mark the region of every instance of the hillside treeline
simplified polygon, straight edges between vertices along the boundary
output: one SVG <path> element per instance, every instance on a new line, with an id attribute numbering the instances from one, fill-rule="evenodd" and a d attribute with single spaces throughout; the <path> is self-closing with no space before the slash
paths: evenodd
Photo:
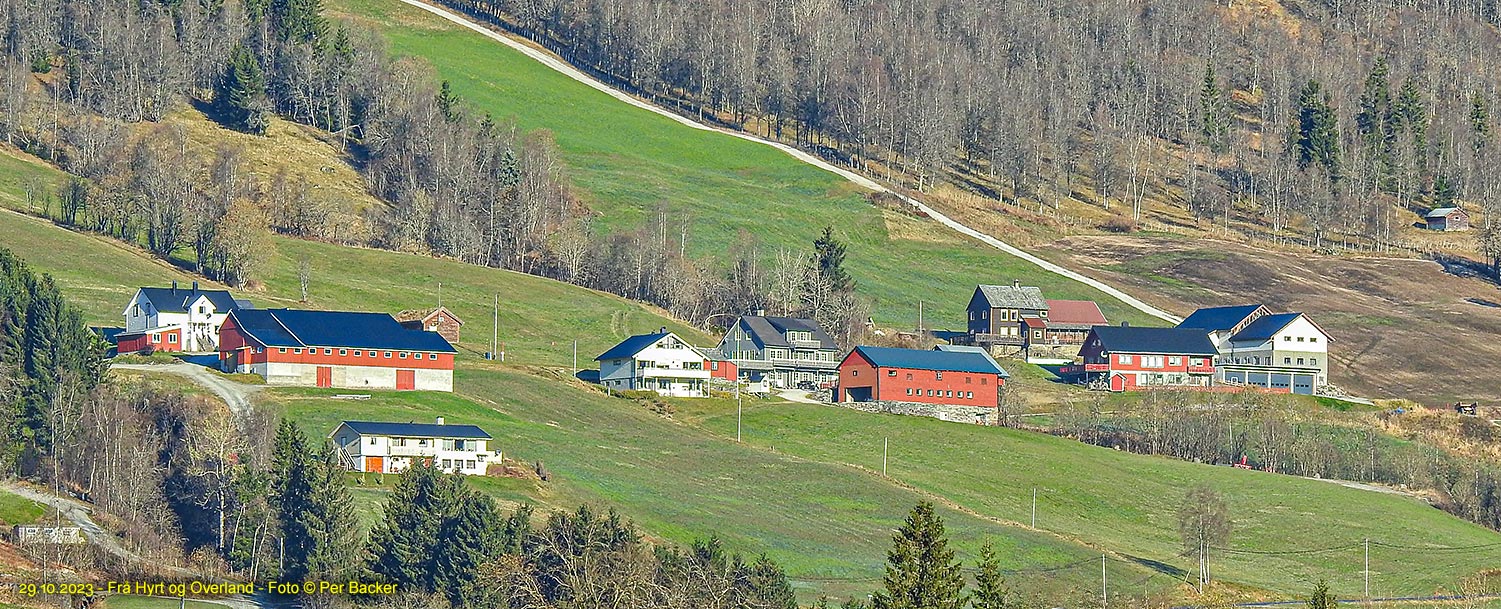
<path id="1" fill-rule="evenodd" d="M 785 139 L 868 172 L 924 189 L 939 179 L 985 194 L 1050 203 L 1069 198 L 1139 217 L 1144 197 L 1175 201 L 1205 220 L 1249 220 L 1278 235 L 1296 222 L 1311 246 L 1324 246 L 1326 236 L 1381 248 L 1392 243 L 1393 227 L 1417 220 L 1411 213 L 1458 197 L 1494 208 L 1501 193 L 1483 166 L 1494 158 L 1492 109 L 1497 98 L 1497 8 L 1494 2 L 1216 3 L 1197 0 L 1077 0 L 972 2 L 941 0 L 730 2 L 706 3 L 683 0 L 442 0 L 449 6 L 507 25 L 615 84 L 687 111 Z M 1487 255 L 1501 254 L 1501 240 L 1492 229 L 1484 239 Z"/>
<path id="2" fill-rule="evenodd" d="M 1245 460 L 1250 467 L 1293 475 L 1384 484 L 1431 493 L 1437 506 L 1454 515 L 1496 530 L 1501 530 L 1501 465 L 1487 459 L 1447 451 L 1428 441 L 1406 441 L 1376 430 L 1323 423 L 1276 397 L 1256 394 L 1222 395 L 1152 391 L 1139 408 L 1106 415 L 1097 405 L 1076 407 L 1060 412 L 1049 432 L 1089 443 L 1138 453 L 1168 456 L 1203 463 L 1228 465 Z M 1479 419 L 1462 420 L 1458 434 L 1472 442 L 1491 446 L 1501 438 L 1495 427 Z M 1386 412 L 1379 415 L 1384 418 L 1422 415 Z"/>

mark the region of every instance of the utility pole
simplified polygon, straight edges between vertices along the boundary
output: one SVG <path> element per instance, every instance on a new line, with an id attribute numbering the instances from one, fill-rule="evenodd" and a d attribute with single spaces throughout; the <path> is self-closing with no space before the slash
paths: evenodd
<path id="1" fill-rule="evenodd" d="M 497 292 L 495 296 L 494 315 L 492 330 L 492 339 L 490 355 L 491 359 L 499 358 L 498 349 L 498 335 L 499 319 L 498 312 L 499 296 Z"/>
<path id="2" fill-rule="evenodd" d="M 739 383 L 736 379 L 735 393 L 737 402 L 737 442 L 742 442 L 742 402 Z"/>
<path id="3" fill-rule="evenodd" d="M 1032 494 L 1031 527 L 1036 529 L 1037 524 L 1036 520 L 1037 512 L 1037 490 L 1034 486 L 1032 490 Z"/>
<path id="4" fill-rule="evenodd" d="M 1107 555 L 1102 553 L 1101 566 L 1102 564 L 1102 609 L 1108 606 L 1108 596 L 1107 573 L 1106 567 L 1107 565 Z"/>
<path id="5" fill-rule="evenodd" d="M 442 282 L 438 282 L 438 293 L 437 304 L 440 309 L 442 306 Z"/>
<path id="6" fill-rule="evenodd" d="M 1369 564 L 1369 538 L 1364 538 L 1364 594 L 1366 599 L 1370 599 L 1369 580 L 1370 573 Z"/>
<path id="7" fill-rule="evenodd" d="M 919 316 L 918 333 L 921 334 L 924 332 L 924 301 L 920 300 L 919 303 Z"/>
<path id="8" fill-rule="evenodd" d="M 889 437 L 883 437 L 883 466 L 882 468 L 883 476 L 887 476 L 887 469 L 889 446 Z"/>
<path id="9" fill-rule="evenodd" d="M 577 339 L 574 339 L 572 347 L 573 371 L 574 376 L 577 377 L 579 370 L 577 360 Z"/>

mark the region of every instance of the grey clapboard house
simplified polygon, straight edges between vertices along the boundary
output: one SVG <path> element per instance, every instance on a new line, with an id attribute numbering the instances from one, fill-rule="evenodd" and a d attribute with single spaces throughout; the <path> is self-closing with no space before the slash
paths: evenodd
<path id="1" fill-rule="evenodd" d="M 741 317 L 730 327 L 717 347 L 723 358 L 734 362 L 738 368 L 741 379 L 752 382 L 767 381 L 771 386 L 791 388 L 806 383 L 829 387 L 838 380 L 838 372 L 840 348 L 830 335 L 813 319 L 748 315 Z"/>

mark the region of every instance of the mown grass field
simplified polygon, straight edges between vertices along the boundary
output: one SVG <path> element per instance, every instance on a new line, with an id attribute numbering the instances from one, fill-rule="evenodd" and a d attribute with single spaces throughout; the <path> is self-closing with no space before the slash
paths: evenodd
<path id="1" fill-rule="evenodd" d="M 229 606 L 221 603 L 198 600 L 186 600 L 171 598 L 131 595 L 113 595 L 104 598 L 103 606 L 107 609 L 183 609 L 225 609 Z"/>
<path id="2" fill-rule="evenodd" d="M 553 71 L 500 44 L 396 0 L 338 0 L 324 5 L 336 14 L 382 31 L 394 53 L 427 58 L 462 98 L 469 112 L 513 119 L 524 130 L 546 129 L 553 133 L 570 167 L 570 176 L 606 228 L 638 227 L 660 208 L 690 221 L 689 250 L 698 255 L 722 255 L 742 230 L 758 237 L 768 253 L 782 247 L 805 252 L 821 227 L 832 226 L 849 244 L 848 269 L 875 304 L 874 319 L 883 325 L 916 325 L 919 299 L 926 301 L 928 327 L 963 327 L 964 309 L 976 283 L 1005 283 L 1014 278 L 1043 287 L 1050 297 L 1097 299 L 1109 318 L 1149 324 L 1148 318 L 1097 291 L 1044 272 L 929 221 L 915 221 L 895 213 L 875 211 L 857 188 L 829 173 L 801 163 L 772 148 L 720 134 L 693 129 L 656 114 L 623 103 Z"/>
<path id="3" fill-rule="evenodd" d="M 613 505 L 655 537 L 681 543 L 716 534 L 735 550 L 752 554 L 764 552 L 785 565 L 803 593 L 864 594 L 877 587 L 891 533 L 922 495 L 844 465 L 809 460 L 766 448 L 741 445 L 646 410 L 634 401 L 608 397 L 592 389 L 505 369 L 462 369 L 456 380 L 460 395 L 374 392 L 370 401 L 350 402 L 324 398 L 328 390 L 274 389 L 269 397 L 310 434 L 326 435 L 339 420 L 351 418 L 425 422 L 440 414 L 450 423 L 476 423 L 498 439 L 498 447 L 523 461 L 542 461 L 554 478 L 534 491 L 515 481 L 485 482 L 483 488 L 507 502 L 529 500 L 547 507 L 568 508 L 584 502 Z M 1041 587 L 1056 595 L 1083 587 L 1099 577 L 1096 551 L 1051 535 L 1008 526 L 943 507 L 951 537 L 967 560 L 985 539 L 991 539 L 1006 555 L 1008 568 L 1044 569 L 1095 558 L 1094 567 L 1035 578 L 1017 576 L 1022 587 Z M 1110 573 L 1121 581 L 1146 582 L 1153 592 L 1171 586 L 1172 580 L 1136 565 L 1111 562 Z M 367 486 L 357 491 L 361 505 L 373 506 L 381 497 Z"/>
<path id="4" fill-rule="evenodd" d="M 33 501 L 0 489 L 0 523 L 8 525 L 28 524 L 35 522 L 45 514 L 45 507 Z"/>
<path id="5" fill-rule="evenodd" d="M 1414 498 L 1348 488 L 1334 483 L 1125 453 L 1035 433 L 941 422 L 933 419 L 870 414 L 832 407 L 782 404 L 745 409 L 742 432 L 746 442 L 822 462 L 849 464 L 874 471 L 882 469 L 882 441 L 890 440 L 888 471 L 895 480 L 947 498 L 975 512 L 1017 522 L 1030 521 L 1032 488 L 1038 489 L 1038 528 L 1080 539 L 1123 555 L 1193 570 L 1193 558 L 1181 558 L 1176 514 L 1186 490 L 1202 483 L 1216 488 L 1228 501 L 1235 530 L 1227 551 L 1214 559 L 1218 577 L 1246 585 L 1295 595 L 1317 578 L 1327 578 L 1336 592 L 1348 596 L 1361 592 L 1362 539 L 1408 548 L 1371 547 L 1371 591 L 1382 596 L 1428 595 L 1451 589 L 1459 579 L 1485 569 L 1501 569 L 1501 545 L 1486 550 L 1450 551 L 1423 549 L 1501 544 L 1501 535 L 1448 515 Z M 730 439 L 736 427 L 735 404 L 721 401 L 683 401 L 681 418 Z M 1337 551 L 1284 554 L 1279 552 L 1329 548 L 1351 546 Z"/>

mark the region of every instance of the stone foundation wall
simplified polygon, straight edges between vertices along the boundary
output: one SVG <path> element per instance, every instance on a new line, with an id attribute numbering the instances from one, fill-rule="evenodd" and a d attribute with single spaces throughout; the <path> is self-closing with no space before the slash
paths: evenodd
<path id="1" fill-rule="evenodd" d="M 885 401 L 871 401 L 869 402 L 840 402 L 835 405 L 861 411 L 911 416 L 923 416 L 953 422 L 975 424 L 994 425 L 998 423 L 997 409 L 984 407 Z"/>

